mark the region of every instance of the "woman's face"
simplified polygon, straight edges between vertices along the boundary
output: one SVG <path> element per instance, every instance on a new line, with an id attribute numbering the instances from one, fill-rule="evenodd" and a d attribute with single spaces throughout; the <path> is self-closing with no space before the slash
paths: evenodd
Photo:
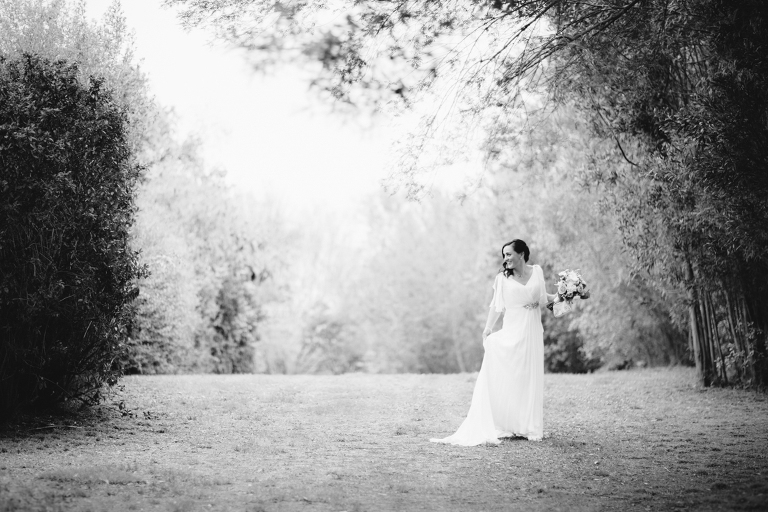
<path id="1" fill-rule="evenodd" d="M 523 263 L 523 253 L 518 253 L 514 252 L 512 244 L 503 248 L 504 264 L 506 268 L 516 267 Z"/>

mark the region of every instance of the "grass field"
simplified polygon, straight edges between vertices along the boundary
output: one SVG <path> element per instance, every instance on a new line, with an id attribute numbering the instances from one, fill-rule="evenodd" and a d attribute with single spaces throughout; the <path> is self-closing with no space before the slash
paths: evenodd
<path id="1" fill-rule="evenodd" d="M 85 417 L 59 415 L 19 424 L 0 432 L 0 511 L 117 510 L 207 511 L 212 510 L 258 511 L 519 510 L 768 510 L 768 396 L 751 392 L 725 389 L 695 389 L 693 372 L 685 368 L 574 375 L 545 375 L 545 438 L 541 443 L 509 439 L 500 445 L 465 448 L 428 443 L 429 438 L 452 434 L 468 410 L 475 375 L 211 376 L 126 377 L 120 397 L 133 414 L 126 416 L 112 407 L 99 408 Z"/>

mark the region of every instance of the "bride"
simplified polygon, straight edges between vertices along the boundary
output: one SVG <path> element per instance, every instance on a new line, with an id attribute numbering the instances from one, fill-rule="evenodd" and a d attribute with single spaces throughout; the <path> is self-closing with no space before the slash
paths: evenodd
<path id="1" fill-rule="evenodd" d="M 454 435 L 441 439 L 430 439 L 434 442 L 471 446 L 486 443 L 499 443 L 502 437 L 522 437 L 532 440 L 541 440 L 543 436 L 543 332 L 540 307 L 555 299 L 556 295 L 546 293 L 542 268 L 537 265 L 527 265 L 530 253 L 525 241 L 516 239 L 502 246 L 503 266 L 493 283 L 494 294 L 483 335 L 484 357 L 475 386 L 469 411 L 466 418 Z M 492 334 L 492 328 L 503 311 L 503 328 Z"/>

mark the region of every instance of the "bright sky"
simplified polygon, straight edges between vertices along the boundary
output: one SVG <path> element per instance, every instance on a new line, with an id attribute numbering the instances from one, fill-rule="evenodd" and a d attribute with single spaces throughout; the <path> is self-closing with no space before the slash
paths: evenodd
<path id="1" fill-rule="evenodd" d="M 175 109 L 181 132 L 199 134 L 203 140 L 203 154 L 209 164 L 225 168 L 232 183 L 259 196 L 266 191 L 295 213 L 320 205 L 335 209 L 349 207 L 369 192 L 375 190 L 386 173 L 386 165 L 392 138 L 392 130 L 383 126 L 365 129 L 353 120 L 329 114 L 327 107 L 320 106 L 297 71 L 288 69 L 276 76 L 265 77 L 253 73 L 236 51 L 210 45 L 210 37 L 201 31 L 184 32 L 172 11 L 161 7 L 161 0 L 123 1 L 122 8 L 128 24 L 135 32 L 136 58 L 149 77 L 151 89 L 160 103 Z M 87 0 L 88 15 L 99 20 L 113 0 Z"/>

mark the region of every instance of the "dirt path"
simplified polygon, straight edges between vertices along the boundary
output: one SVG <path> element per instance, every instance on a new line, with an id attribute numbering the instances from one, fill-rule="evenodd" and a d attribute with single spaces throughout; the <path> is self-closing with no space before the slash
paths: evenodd
<path id="1" fill-rule="evenodd" d="M 497 446 L 462 448 L 429 443 L 428 438 L 452 433 L 464 417 L 471 397 L 475 375 L 213 376 L 126 377 L 123 398 L 136 417 L 124 417 L 106 408 L 85 421 L 60 416 L 2 433 L 0 440 L 0 510 L 155 510 L 322 511 L 417 510 L 768 510 L 768 396 L 736 390 L 696 390 L 691 371 L 679 369 L 545 376 L 545 440 L 538 443 L 512 439 Z"/>

